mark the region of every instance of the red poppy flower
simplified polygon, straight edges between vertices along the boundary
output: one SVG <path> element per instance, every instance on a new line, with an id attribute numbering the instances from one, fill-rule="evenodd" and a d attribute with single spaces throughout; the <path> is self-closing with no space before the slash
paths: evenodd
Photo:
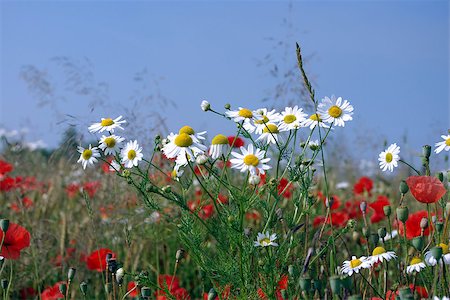
<path id="1" fill-rule="evenodd" d="M 234 149 L 235 148 L 239 148 L 243 146 L 245 144 L 243 139 L 239 137 L 236 138 L 235 136 L 228 136 L 228 140 L 230 147 L 233 144 Z M 233 142 L 233 140 L 234 141 L 234 145 Z"/>
<path id="2" fill-rule="evenodd" d="M 280 196 L 284 189 L 284 193 L 282 195 L 283 198 L 290 198 L 292 194 L 292 190 L 294 189 L 293 185 L 291 183 L 288 187 L 289 181 L 285 178 L 281 178 L 277 188 L 278 190 L 278 196 L 279 194 Z"/>
<path id="3" fill-rule="evenodd" d="M 333 203 L 331 207 L 329 208 L 332 210 L 338 209 L 340 207 L 341 203 L 340 199 L 337 195 L 333 195 L 330 197 L 333 197 Z M 317 193 L 317 197 L 322 201 L 325 207 L 326 207 L 326 198 L 321 191 L 318 191 Z"/>
<path id="4" fill-rule="evenodd" d="M 65 262 L 66 262 L 74 257 L 76 249 L 74 248 L 66 248 L 64 257 L 62 254 L 57 255 L 55 259 L 53 259 L 53 264 L 58 267 L 60 267 L 64 261 Z"/>
<path id="5" fill-rule="evenodd" d="M 23 227 L 19 225 L 14 223 L 10 223 L 7 231 L 5 237 L 2 249 L 0 255 L 10 259 L 18 259 L 20 256 L 20 251 L 25 248 L 29 247 L 30 243 L 30 233 Z M 0 230 L 0 240 L 2 239 L 4 234 L 2 230 Z"/>
<path id="6" fill-rule="evenodd" d="M 345 210 L 348 214 L 350 219 L 361 219 L 362 217 L 362 213 L 360 207 L 361 201 L 353 199 L 351 200 L 346 202 L 345 205 Z"/>
<path id="7" fill-rule="evenodd" d="M 2 179 L 5 174 L 11 172 L 13 170 L 13 166 L 5 161 L 1 160 L 0 161 L 0 179 Z"/>
<path id="8" fill-rule="evenodd" d="M 130 293 L 128 295 L 129 297 L 134 298 L 139 296 L 138 289 L 136 289 L 138 288 L 134 289 L 136 287 L 136 282 L 132 281 L 130 281 L 127 286 L 127 292 L 131 291 L 133 288 L 134 290 Z"/>
<path id="9" fill-rule="evenodd" d="M 252 210 L 248 212 L 245 215 L 246 219 L 249 220 L 259 221 L 261 219 L 261 215 L 259 211 L 255 210 Z"/>
<path id="10" fill-rule="evenodd" d="M 406 179 L 406 182 L 414 198 L 420 202 L 425 203 L 434 203 L 444 196 L 446 192 L 445 188 L 441 181 L 435 177 L 429 176 L 411 176 Z"/>
<path id="11" fill-rule="evenodd" d="M 414 287 L 415 294 L 416 293 L 420 296 L 421 300 L 423 298 L 428 299 L 428 295 L 429 296 L 425 288 L 421 286 L 417 286 L 416 284 L 415 288 L 413 284 L 410 284 L 409 286 L 412 292 Z"/>
<path id="12" fill-rule="evenodd" d="M 161 290 L 158 290 L 156 294 L 158 300 L 163 300 L 167 299 L 166 296 L 166 291 L 168 291 L 172 297 L 175 297 L 175 299 L 180 300 L 186 300 L 190 299 L 190 296 L 188 292 L 183 288 L 179 286 L 179 280 L 176 276 L 164 275 L 159 275 L 158 278 L 158 283 Z"/>
<path id="13" fill-rule="evenodd" d="M 31 287 L 26 287 L 28 288 L 23 288 L 19 290 L 19 295 L 20 299 L 35 299 L 38 294 L 38 292 Z"/>
<path id="14" fill-rule="evenodd" d="M 282 290 L 286 290 L 288 287 L 288 275 L 282 275 L 280 280 L 278 282 L 278 288 L 276 289 Z"/>
<path id="15" fill-rule="evenodd" d="M 387 197 L 382 195 L 381 195 L 377 197 L 376 201 L 373 202 L 369 204 L 369 207 L 373 209 L 375 211 L 374 212 L 371 217 L 371 223 L 377 223 L 384 219 L 386 217 L 385 216 L 383 208 L 385 206 L 391 205 Z"/>
<path id="16" fill-rule="evenodd" d="M 16 182 L 14 178 L 7 176 L 0 181 L 0 191 L 8 192 L 9 191 L 15 187 L 15 184 Z"/>
<path id="17" fill-rule="evenodd" d="M 373 181 L 368 177 L 361 177 L 357 183 L 355 183 L 353 190 L 354 194 L 359 195 L 365 193 L 363 192 L 367 192 L 370 196 L 371 191 L 373 187 Z"/>
<path id="18" fill-rule="evenodd" d="M 193 212 L 197 212 L 198 216 L 202 219 L 205 220 L 211 217 L 214 211 L 214 207 L 213 204 L 200 205 L 200 200 L 191 201 L 193 200 L 187 202 L 187 204 L 188 208 Z"/>
<path id="19" fill-rule="evenodd" d="M 100 272 L 104 271 L 106 268 L 106 254 L 111 253 L 113 258 L 117 257 L 116 256 L 115 253 L 111 250 L 107 248 L 100 248 L 100 249 L 93 251 L 90 255 L 86 257 L 86 263 L 89 270 L 94 270 Z"/>
<path id="20" fill-rule="evenodd" d="M 258 288 L 257 292 L 259 299 L 264 300 L 268 300 L 268 297 L 267 296 L 261 288 Z"/>
<path id="21" fill-rule="evenodd" d="M 219 203 L 220 202 L 222 204 L 228 204 L 228 197 L 226 195 L 220 194 L 219 194 L 217 199 Z"/>
<path id="22" fill-rule="evenodd" d="M 101 183 L 98 181 L 94 181 L 90 182 L 86 182 L 83 186 L 84 191 L 88 194 L 90 198 L 93 198 L 95 195 L 97 191 L 101 186 Z"/>
<path id="23" fill-rule="evenodd" d="M 405 221 L 406 227 L 406 235 L 407 239 L 412 239 L 415 237 L 420 236 L 421 233 L 420 222 L 423 218 L 427 218 L 428 216 L 427 211 L 423 210 L 412 214 L 409 214 L 409 216 L 406 222 Z M 404 235 L 404 227 L 402 222 L 398 222 L 399 231 L 399 235 L 402 236 Z M 428 236 L 430 232 L 431 223 L 428 227 L 424 232 L 424 236 Z"/>
<path id="24" fill-rule="evenodd" d="M 46 288 L 41 294 L 41 299 L 44 300 L 49 300 L 64 299 L 64 295 L 60 292 L 59 287 L 60 283 L 61 284 L 66 282 L 63 281 L 56 283 L 54 286 Z"/>
<path id="25" fill-rule="evenodd" d="M 345 212 L 341 212 L 343 211 L 339 212 L 335 212 L 331 213 L 331 221 L 333 226 L 340 227 L 345 227 L 349 219 L 349 215 Z M 329 219 L 327 223 L 331 222 L 330 221 Z"/>
<path id="26" fill-rule="evenodd" d="M 72 183 L 67 186 L 65 190 L 68 197 L 71 198 L 72 198 L 78 194 L 80 190 L 80 185 L 76 184 L 77 183 Z"/>
<path id="27" fill-rule="evenodd" d="M 25 197 L 19 202 L 21 203 L 12 203 L 10 207 L 14 212 L 20 212 L 22 208 L 26 209 L 32 207 L 34 203 L 33 202 L 30 198 L 26 197 Z"/>
<path id="28" fill-rule="evenodd" d="M 325 222 L 325 217 L 323 216 L 318 216 L 314 218 L 313 223 L 313 227 L 317 227 L 321 225 Z"/>

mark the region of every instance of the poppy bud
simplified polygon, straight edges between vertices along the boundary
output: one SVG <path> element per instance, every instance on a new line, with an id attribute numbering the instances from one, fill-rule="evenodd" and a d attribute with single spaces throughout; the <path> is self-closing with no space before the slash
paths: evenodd
<path id="1" fill-rule="evenodd" d="M 328 209 L 332 207 L 334 202 L 334 197 L 330 196 L 332 197 L 326 199 L 325 202 L 326 206 Z"/>
<path id="2" fill-rule="evenodd" d="M 443 250 L 442 247 L 438 246 L 431 248 L 431 253 L 434 258 L 438 261 L 440 260 L 443 254 Z"/>
<path id="3" fill-rule="evenodd" d="M 225 109 L 229 110 L 231 107 L 232 106 L 228 103 L 227 102 L 224 106 Z"/>
<path id="4" fill-rule="evenodd" d="M 82 282 L 81 284 L 80 282 L 80 291 L 81 291 L 83 295 L 86 295 L 88 287 L 87 283 L 86 282 Z"/>
<path id="5" fill-rule="evenodd" d="M 62 293 L 60 294 L 66 295 L 67 289 L 67 285 L 65 283 L 61 283 L 59 286 L 59 291 Z"/>
<path id="6" fill-rule="evenodd" d="M 208 298 L 206 299 L 210 300 L 214 300 L 217 296 L 217 293 L 214 288 L 211 288 L 209 292 L 208 293 Z"/>
<path id="7" fill-rule="evenodd" d="M 375 246 L 377 246 L 379 241 L 379 237 L 380 238 L 378 234 L 379 233 L 371 233 L 370 236 L 370 242 Z"/>
<path id="8" fill-rule="evenodd" d="M 400 207 L 399 207 L 396 209 L 397 217 L 402 223 L 405 223 L 408 218 L 409 214 L 409 212 L 408 207 L 404 206 Z"/>
<path id="9" fill-rule="evenodd" d="M 147 298 L 149 298 L 151 296 L 151 292 L 150 288 L 146 287 L 142 287 L 141 289 L 141 293 L 142 297 Z"/>
<path id="10" fill-rule="evenodd" d="M 417 251 L 422 251 L 423 249 L 424 244 L 424 240 L 423 236 L 418 236 L 412 239 L 412 244 Z"/>
<path id="11" fill-rule="evenodd" d="M 424 145 L 422 149 L 423 155 L 427 160 L 430 157 L 431 153 L 431 146 L 429 145 Z"/>
<path id="12" fill-rule="evenodd" d="M 435 224 L 437 220 L 437 217 L 436 216 L 432 216 L 431 219 L 433 224 Z"/>
<path id="13" fill-rule="evenodd" d="M 442 183 L 444 180 L 444 174 L 441 172 L 440 172 L 436 174 L 436 176 Z"/>
<path id="14" fill-rule="evenodd" d="M 76 273 L 76 269 L 72 267 L 71 267 L 68 272 L 68 281 L 72 281 Z"/>
<path id="15" fill-rule="evenodd" d="M 436 221 L 435 227 L 436 225 L 436 229 L 438 233 L 442 233 L 442 231 L 444 226 L 443 222 L 438 221 L 437 223 Z"/>
<path id="16" fill-rule="evenodd" d="M 1 281 L 1 285 L 3 289 L 7 289 L 8 285 L 8 280 L 6 279 L 2 279 Z"/>
<path id="17" fill-rule="evenodd" d="M 178 262 L 182 259 L 184 258 L 185 250 L 183 249 L 178 249 L 176 253 L 176 261 Z"/>
<path id="18" fill-rule="evenodd" d="M 401 194 L 405 194 L 408 193 L 409 189 L 409 188 L 405 180 L 403 180 L 400 182 L 399 189 L 401 193 Z"/>
<path id="19" fill-rule="evenodd" d="M 424 229 L 428 228 L 428 219 L 424 217 L 424 218 L 421 219 L 420 223 L 420 227 L 422 230 L 426 230 Z"/>
<path id="20" fill-rule="evenodd" d="M 384 239 L 387 233 L 387 231 L 385 227 L 382 227 L 378 229 L 378 234 L 380 238 Z"/>
<path id="21" fill-rule="evenodd" d="M 363 201 L 360 203 L 360 209 L 363 214 L 367 213 L 366 212 L 367 206 L 367 202 Z"/>
<path id="22" fill-rule="evenodd" d="M 387 205 L 388 206 L 384 206 L 383 209 L 385 216 L 389 217 L 390 216 L 392 211 L 391 206 Z"/>
<path id="23" fill-rule="evenodd" d="M 9 227 L 9 219 L 1 219 L 0 222 L 0 227 L 4 233 L 6 233 Z"/>
<path id="24" fill-rule="evenodd" d="M 118 270 L 117 268 L 116 275 L 116 281 L 120 286 L 123 282 L 124 273 L 125 273 L 123 268 L 119 268 Z"/>

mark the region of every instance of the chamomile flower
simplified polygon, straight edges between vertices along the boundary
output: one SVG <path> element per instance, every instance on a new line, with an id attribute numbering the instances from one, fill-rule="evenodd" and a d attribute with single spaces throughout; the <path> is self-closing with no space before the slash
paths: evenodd
<path id="1" fill-rule="evenodd" d="M 400 159 L 399 152 L 400 154 L 400 147 L 396 145 L 396 143 L 390 145 L 387 149 L 379 154 L 379 159 L 378 157 L 380 167 L 383 171 L 390 170 L 388 171 L 393 172 L 393 168 L 398 166 L 398 162 Z"/>
<path id="2" fill-rule="evenodd" d="M 442 248 L 442 259 L 446 265 L 450 264 L 450 256 L 449 247 L 447 244 L 441 243 L 438 246 Z M 437 264 L 437 261 L 435 257 L 433 256 L 431 251 L 427 251 L 425 254 L 425 262 L 427 265 L 434 266 Z M 442 261 L 439 262 L 442 264 Z"/>
<path id="3" fill-rule="evenodd" d="M 168 142 L 163 146 L 162 150 L 168 159 L 172 158 L 176 158 L 181 155 L 186 158 L 186 154 L 193 158 L 198 154 L 202 153 L 206 150 L 206 146 L 199 143 L 198 136 L 197 137 L 193 134 L 189 134 L 183 131 L 178 134 L 171 133 L 167 138 Z"/>
<path id="4" fill-rule="evenodd" d="M 255 149 L 253 148 L 253 144 L 250 144 L 247 149 L 240 147 L 242 154 L 235 152 L 233 152 L 230 154 L 236 158 L 230 159 L 231 164 L 232 164 L 231 168 L 239 169 L 243 172 L 249 171 L 251 175 L 256 175 L 258 170 L 260 174 L 265 174 L 265 170 L 267 170 L 272 167 L 266 164 L 270 161 L 270 158 L 264 158 L 265 152 L 257 148 Z"/>
<path id="5" fill-rule="evenodd" d="M 141 161 L 143 157 L 142 151 L 142 147 L 138 146 L 137 140 L 133 140 L 135 141 L 129 141 L 121 151 L 120 157 L 122 158 L 121 163 L 125 165 L 123 166 L 126 168 L 131 168 L 138 165 L 139 161 Z"/>
<path id="6" fill-rule="evenodd" d="M 120 145 L 124 140 L 124 138 L 116 135 L 112 135 L 108 136 L 103 135 L 100 140 L 100 142 L 98 148 L 99 148 L 103 151 L 105 155 L 113 155 L 120 150 Z"/>
<path id="7" fill-rule="evenodd" d="M 265 233 L 258 233 L 256 242 L 255 240 L 254 242 L 254 246 L 257 247 L 277 246 L 279 245 L 275 242 L 273 242 L 277 239 L 277 235 L 275 233 L 271 235 L 270 235 L 268 231 L 264 234 Z"/>
<path id="8" fill-rule="evenodd" d="M 210 110 L 210 106 L 211 107 L 209 102 L 205 100 L 204 99 L 201 103 L 201 105 L 200 105 L 202 110 L 206 112 L 206 111 Z"/>
<path id="9" fill-rule="evenodd" d="M 265 141 L 267 145 L 271 143 L 276 144 L 278 141 L 279 129 L 277 125 L 268 123 L 270 124 L 265 124 L 265 127 L 262 133 L 258 139 L 255 141 Z"/>
<path id="10" fill-rule="evenodd" d="M 204 134 L 205 136 L 206 132 L 207 131 L 196 133 L 193 128 L 187 125 L 185 125 L 179 129 L 179 134 L 184 133 L 190 135 L 194 142 L 199 143 L 201 139 L 202 140 L 205 140 Z"/>
<path id="11" fill-rule="evenodd" d="M 212 159 L 216 159 L 222 156 L 227 154 L 230 148 L 228 139 L 225 135 L 219 134 L 212 139 L 211 145 L 209 149 L 209 155 L 210 155 Z"/>
<path id="12" fill-rule="evenodd" d="M 352 121 L 353 107 L 347 100 L 343 100 L 342 97 L 337 98 L 333 95 L 331 98 L 325 97 L 319 105 L 318 107 L 318 111 L 322 117 L 324 121 L 328 123 L 332 123 L 336 126 L 344 127 L 346 121 Z"/>
<path id="13" fill-rule="evenodd" d="M 239 110 L 233 111 L 229 111 L 225 112 L 225 115 L 230 118 L 234 120 L 233 121 L 237 123 L 243 121 L 248 121 L 254 118 L 254 116 L 253 111 L 250 110 L 246 108 L 239 107 Z"/>
<path id="14" fill-rule="evenodd" d="M 107 118 L 101 118 L 101 121 L 97 123 L 92 124 L 88 129 L 92 133 L 107 131 L 111 133 L 113 133 L 116 128 L 125 129 L 120 125 L 126 123 L 126 120 L 121 120 L 123 116 L 120 116 L 115 119 Z"/>
<path id="15" fill-rule="evenodd" d="M 323 128 L 329 128 L 329 126 L 324 123 L 321 115 L 318 111 L 317 113 L 310 115 L 309 118 L 305 119 L 301 124 L 302 127 L 308 127 L 312 130 L 313 129 L 318 125 Z"/>
<path id="16" fill-rule="evenodd" d="M 383 262 L 383 260 L 387 261 L 387 262 L 391 260 L 392 259 L 396 259 L 397 257 L 394 251 L 386 251 L 385 248 L 379 246 L 375 248 L 372 253 L 372 256 L 371 256 L 367 259 L 370 260 L 371 264 L 374 264 L 379 262 Z"/>
<path id="17" fill-rule="evenodd" d="M 444 296 L 441 298 L 440 298 L 436 296 L 435 297 L 434 295 L 433 300 L 450 300 L 450 298 L 445 296 Z"/>
<path id="18" fill-rule="evenodd" d="M 280 118 L 280 114 L 278 113 L 274 110 L 269 111 L 265 108 L 262 108 L 255 111 L 254 112 L 254 119 L 252 122 L 248 122 L 244 124 L 244 128 L 249 132 L 253 132 L 257 134 L 262 134 L 266 128 L 267 127 L 266 125 L 270 123 L 276 123 L 278 122 Z"/>
<path id="19" fill-rule="evenodd" d="M 78 151 L 80 154 L 80 156 L 77 162 L 82 164 L 84 170 L 87 166 L 91 166 L 99 160 L 96 158 L 101 156 L 99 151 L 97 147 L 93 147 L 89 144 L 89 148 L 84 148 L 80 146 L 78 146 Z"/>
<path id="20" fill-rule="evenodd" d="M 280 118 L 280 123 L 279 125 L 280 131 L 284 131 L 296 129 L 300 128 L 308 115 L 304 113 L 302 108 L 298 108 L 298 106 L 293 106 L 295 107 L 286 107 L 284 111 L 281 113 Z"/>
<path id="21" fill-rule="evenodd" d="M 423 262 L 421 258 L 417 257 L 413 257 L 415 258 L 411 259 L 409 266 L 407 266 L 406 271 L 406 273 L 410 274 L 414 272 L 419 272 L 426 267 L 425 263 Z"/>
<path id="22" fill-rule="evenodd" d="M 440 137 L 444 140 L 435 144 L 436 149 L 434 151 L 435 153 L 439 153 L 444 150 L 447 151 L 449 151 L 450 149 L 450 135 L 443 135 Z"/>
<path id="23" fill-rule="evenodd" d="M 369 268 L 371 267 L 371 263 L 367 259 L 365 256 L 359 257 L 361 258 L 356 258 L 356 256 L 352 256 L 352 260 L 344 261 L 341 269 L 340 270 L 342 274 L 346 274 L 350 276 L 354 273 L 359 273 L 360 270 L 365 268 Z"/>

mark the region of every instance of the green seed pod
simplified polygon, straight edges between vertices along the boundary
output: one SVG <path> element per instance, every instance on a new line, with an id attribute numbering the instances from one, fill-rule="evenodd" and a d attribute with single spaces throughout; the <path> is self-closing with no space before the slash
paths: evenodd
<path id="1" fill-rule="evenodd" d="M 399 189 L 402 194 L 404 194 L 408 193 L 409 189 L 409 188 L 405 180 L 403 180 L 400 182 Z"/>
<path id="2" fill-rule="evenodd" d="M 214 300 L 217 296 L 217 293 L 214 288 L 211 288 L 209 292 L 208 293 L 208 298 L 206 299 L 210 300 Z"/>
<path id="3" fill-rule="evenodd" d="M 422 251 L 424 246 L 424 238 L 421 236 L 419 236 L 412 239 L 412 244 L 414 248 L 418 251 Z"/>
<path id="4" fill-rule="evenodd" d="M 408 207 L 404 206 L 400 207 L 399 207 L 396 209 L 397 217 L 402 223 L 405 223 L 408 218 L 409 214 L 409 212 Z"/>
<path id="5" fill-rule="evenodd" d="M 385 216 L 389 217 L 390 216 L 392 211 L 391 206 L 384 206 L 383 209 Z"/>
<path id="6" fill-rule="evenodd" d="M 176 256 L 176 261 L 178 262 L 182 259 L 184 258 L 185 250 L 183 249 L 179 249 L 178 251 L 177 249 Z"/>
<path id="7" fill-rule="evenodd" d="M 431 154 L 431 146 L 429 145 L 424 145 L 422 149 L 423 155 L 426 159 L 430 159 L 429 158 Z"/>
<path id="8" fill-rule="evenodd" d="M 8 283 L 9 283 L 7 279 L 1 279 L 1 285 L 3 289 L 7 289 L 8 285 Z"/>
<path id="9" fill-rule="evenodd" d="M 431 251 L 432 256 L 438 261 L 440 260 L 443 254 L 443 250 L 442 247 L 438 246 L 436 246 L 432 248 Z"/>
<path id="10" fill-rule="evenodd" d="M 110 294 L 111 293 L 113 288 L 112 283 L 106 283 L 105 286 L 105 290 L 107 294 Z"/>
<path id="11" fill-rule="evenodd" d="M 435 226 L 438 233 L 442 233 L 444 226 L 443 222 L 439 221 L 437 222 L 436 222 Z"/>
<path id="12" fill-rule="evenodd" d="M 387 231 L 385 227 L 382 227 L 378 229 L 378 234 L 380 238 L 384 239 L 387 233 Z"/>
<path id="13" fill-rule="evenodd" d="M 59 286 L 59 291 L 62 293 L 60 294 L 66 295 L 67 290 L 67 286 L 66 283 L 61 283 Z"/>
<path id="14" fill-rule="evenodd" d="M 10 221 L 9 223 L 9 219 L 1 219 L 0 222 L 0 227 L 4 233 L 6 233 L 9 227 Z"/>
<path id="15" fill-rule="evenodd" d="M 141 293 L 142 297 L 147 298 L 151 296 L 151 292 L 150 288 L 146 287 L 142 287 L 141 289 Z"/>
<path id="16" fill-rule="evenodd" d="M 88 287 L 87 283 L 85 282 L 81 282 L 80 285 L 80 290 L 84 296 L 85 295 L 86 295 Z"/>
<path id="17" fill-rule="evenodd" d="M 333 294 L 339 294 L 341 289 L 341 280 L 339 276 L 332 276 L 328 278 L 330 279 L 329 280 L 331 288 Z"/>
<path id="18" fill-rule="evenodd" d="M 422 218 L 419 224 L 420 228 L 424 230 L 427 228 L 428 228 L 428 220 L 425 216 L 424 218 Z"/>
<path id="19" fill-rule="evenodd" d="M 121 175 L 127 178 L 131 176 L 131 172 L 129 170 L 125 170 L 121 173 L 123 174 Z"/>
<path id="20" fill-rule="evenodd" d="M 224 105 L 224 108 L 227 110 L 229 110 L 231 107 L 232 106 L 228 103 Z"/>
<path id="21" fill-rule="evenodd" d="M 72 281 L 76 273 L 76 269 L 72 267 L 71 267 L 68 272 L 68 280 L 71 281 Z"/>

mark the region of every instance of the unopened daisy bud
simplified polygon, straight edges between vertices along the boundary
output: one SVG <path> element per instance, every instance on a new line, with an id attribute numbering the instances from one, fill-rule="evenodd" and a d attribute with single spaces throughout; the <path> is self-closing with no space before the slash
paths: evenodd
<path id="1" fill-rule="evenodd" d="M 6 233 L 9 227 L 9 219 L 1 219 L 0 222 L 0 227 L 4 233 Z"/>
<path id="2" fill-rule="evenodd" d="M 435 261 L 439 261 L 441 258 L 443 254 L 443 250 L 442 247 L 438 246 L 436 246 L 432 248 L 431 251 L 432 256 L 437 260 Z"/>
<path id="3" fill-rule="evenodd" d="M 257 185 L 259 184 L 261 179 L 259 175 L 250 175 L 249 180 L 248 178 L 248 183 L 251 185 Z"/>
<path id="4" fill-rule="evenodd" d="M 442 233 L 444 225 L 443 222 L 439 221 L 435 223 L 435 226 L 438 233 Z"/>
<path id="5" fill-rule="evenodd" d="M 6 279 L 1 279 L 1 285 L 3 289 L 7 289 L 8 285 L 8 280 Z"/>
<path id="6" fill-rule="evenodd" d="M 202 110 L 206 112 L 206 111 L 210 110 L 210 103 L 208 101 L 204 100 L 200 103 L 202 104 L 200 105 Z"/>
<path id="7" fill-rule="evenodd" d="M 409 214 L 409 212 L 408 207 L 404 206 L 403 206 L 396 208 L 397 218 L 403 223 L 405 223 L 408 218 Z"/>
<path id="8" fill-rule="evenodd" d="M 389 206 L 384 206 L 383 209 L 385 216 L 389 217 L 390 216 L 392 211 L 391 206 L 387 205 Z"/>
<path id="9" fill-rule="evenodd" d="M 423 155 L 427 160 L 430 157 L 431 153 L 431 146 L 429 145 L 424 145 L 422 149 Z"/>
<path id="10" fill-rule="evenodd" d="M 119 268 L 116 272 L 116 280 L 119 285 L 121 285 L 123 282 L 124 275 L 125 273 L 123 268 Z"/>
<path id="11" fill-rule="evenodd" d="M 418 236 L 412 239 L 412 244 L 414 248 L 418 251 L 422 251 L 424 246 L 424 240 L 423 236 Z"/>
<path id="12" fill-rule="evenodd" d="M 183 249 L 178 249 L 176 253 L 176 261 L 178 262 L 182 259 L 184 258 L 185 250 Z"/>
<path id="13" fill-rule="evenodd" d="M 428 229 L 428 219 L 424 217 L 424 218 L 421 219 L 420 224 L 419 223 L 421 230 L 422 228 L 422 231 L 426 229 L 427 227 Z"/>
<path id="14" fill-rule="evenodd" d="M 355 227 L 356 225 L 356 220 L 352 219 L 348 220 L 348 221 L 346 225 L 346 229 L 351 229 Z"/>
<path id="15" fill-rule="evenodd" d="M 360 203 L 360 209 L 363 214 L 367 213 L 366 212 L 367 206 L 367 202 L 363 201 Z"/>
<path id="16" fill-rule="evenodd" d="M 409 189 L 409 188 L 405 180 L 403 180 L 400 182 L 399 189 L 401 193 L 401 194 L 405 194 L 408 193 Z"/>
<path id="17" fill-rule="evenodd" d="M 229 110 L 231 107 L 232 106 L 228 103 L 224 105 L 224 108 L 227 110 Z"/>
<path id="18" fill-rule="evenodd" d="M 105 286 L 105 290 L 107 294 L 110 294 L 111 293 L 113 288 L 112 283 L 106 283 Z"/>
<path id="19" fill-rule="evenodd" d="M 214 300 L 217 297 L 217 293 L 214 288 L 211 288 L 208 294 L 208 298 L 206 299 L 210 300 Z"/>
<path id="20" fill-rule="evenodd" d="M 84 296 L 85 295 L 86 295 L 88 287 L 87 283 L 85 282 L 81 282 L 80 285 L 80 290 Z"/>
<path id="21" fill-rule="evenodd" d="M 141 293 L 142 297 L 147 298 L 151 297 L 151 292 L 150 288 L 146 287 L 142 287 L 141 289 Z"/>
<path id="22" fill-rule="evenodd" d="M 382 227 L 378 229 L 378 234 L 381 239 L 384 239 L 387 233 L 387 231 L 385 227 Z"/>
<path id="23" fill-rule="evenodd" d="M 206 163 L 208 161 L 208 157 L 206 155 L 202 154 L 198 155 L 196 158 L 196 162 L 198 165 L 202 165 Z"/>
<path id="24" fill-rule="evenodd" d="M 72 267 L 71 267 L 68 272 L 68 281 L 72 281 L 76 273 L 76 269 Z"/>
<path id="25" fill-rule="evenodd" d="M 131 172 L 129 170 L 125 170 L 122 172 L 122 176 L 126 178 L 130 177 L 131 176 Z"/>
<path id="26" fill-rule="evenodd" d="M 440 173 L 437 173 L 436 177 L 442 182 L 444 181 L 444 174 L 442 172 L 438 172 Z"/>
<path id="27" fill-rule="evenodd" d="M 59 291 L 62 293 L 60 294 L 66 295 L 67 290 L 67 286 L 66 283 L 62 283 L 60 284 L 59 285 Z"/>

